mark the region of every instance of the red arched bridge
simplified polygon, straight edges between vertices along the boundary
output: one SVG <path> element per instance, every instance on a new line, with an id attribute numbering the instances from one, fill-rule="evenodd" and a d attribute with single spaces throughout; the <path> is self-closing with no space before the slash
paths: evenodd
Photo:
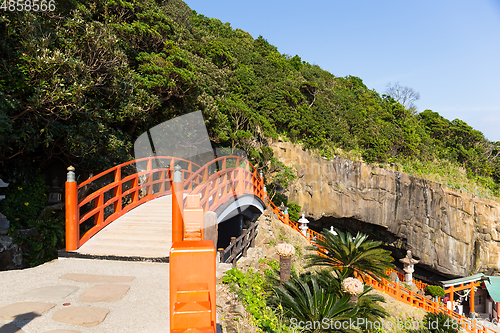
<path id="1" fill-rule="evenodd" d="M 216 253 L 212 240 L 204 240 L 204 214 L 210 211 L 216 212 L 218 222 L 249 207 L 259 210 L 270 209 L 280 221 L 300 232 L 298 222 L 293 222 L 268 199 L 262 177 L 251 163 L 242 157 L 228 156 L 217 158 L 202 166 L 184 159 L 164 156 L 143 158 L 118 165 L 77 185 L 73 167 L 68 168 L 68 178 L 66 184 L 66 250 L 62 256 L 108 256 L 154 258 L 159 259 L 169 257 L 170 283 L 170 333 L 201 332 L 216 333 L 216 284 L 215 279 Z M 495 332 L 473 320 L 464 317 L 393 282 L 382 279 L 378 281 L 363 276 L 366 283 L 402 302 L 433 312 L 444 312 L 456 319 L 467 332 Z M 306 237 L 310 242 L 323 236 L 309 229 Z M 417 282 L 418 288 L 424 288 L 425 284 Z"/>
<path id="2" fill-rule="evenodd" d="M 236 156 L 226 156 L 217 158 L 202 166 L 188 160 L 167 156 L 143 158 L 120 164 L 77 185 L 73 168 L 68 168 L 68 179 L 66 183 L 66 251 L 63 256 L 118 257 L 162 259 L 169 257 L 170 266 L 170 323 L 172 332 L 190 332 L 194 327 L 200 332 L 215 332 L 215 248 L 212 241 L 204 240 L 204 216 L 207 211 L 217 212 L 217 223 L 250 207 L 262 211 L 267 206 L 277 214 L 280 220 L 299 231 L 298 224 L 290 222 L 287 215 L 281 212 L 267 197 L 262 175 L 244 158 Z M 318 235 L 310 230 L 309 238 Z"/>

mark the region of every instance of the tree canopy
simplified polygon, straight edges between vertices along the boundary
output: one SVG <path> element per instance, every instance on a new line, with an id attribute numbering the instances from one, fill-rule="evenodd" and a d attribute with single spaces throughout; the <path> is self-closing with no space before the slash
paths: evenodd
<path id="1" fill-rule="evenodd" d="M 262 36 L 256 38 L 219 20 L 196 13 L 180 0 L 60 0 L 54 12 L 1 12 L 0 20 L 0 177 L 13 177 L 11 170 L 18 170 L 18 179 L 55 159 L 95 173 L 131 158 L 133 141 L 148 128 L 173 117 L 197 110 L 203 113 L 213 145 L 244 149 L 250 158 L 264 171 L 269 170 L 272 159 L 266 140 L 282 136 L 331 156 L 337 147 L 344 151 L 359 150 L 365 161 L 384 163 L 407 159 L 423 160 L 446 159 L 464 166 L 473 180 L 478 175 L 488 178 L 497 190 L 500 179 L 500 142 L 490 142 L 479 132 L 458 119 L 451 121 L 428 109 L 417 115 L 392 97 L 369 90 L 358 76 L 338 77 L 295 56 L 282 54 Z"/>

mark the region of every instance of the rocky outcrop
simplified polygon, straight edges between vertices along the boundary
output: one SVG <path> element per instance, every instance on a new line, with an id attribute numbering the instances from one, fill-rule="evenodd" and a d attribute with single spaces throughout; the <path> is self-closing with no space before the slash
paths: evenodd
<path id="1" fill-rule="evenodd" d="M 14 244 L 13 238 L 8 236 L 0 236 L 0 271 L 12 269 L 17 269 L 22 267 L 22 255 L 20 247 L 16 244 Z"/>
<path id="2" fill-rule="evenodd" d="M 320 220 L 326 217 L 351 219 L 377 226 L 405 242 L 406 246 L 421 262 L 427 268 L 449 276 L 465 276 L 475 271 L 491 273 L 500 272 L 500 202 L 476 196 L 468 192 L 454 189 L 437 183 L 413 177 L 407 174 L 337 157 L 332 160 L 318 157 L 300 147 L 287 142 L 274 142 L 272 146 L 276 156 L 283 162 L 296 170 L 298 178 L 289 189 L 288 195 L 290 200 L 298 203 L 309 218 Z"/>

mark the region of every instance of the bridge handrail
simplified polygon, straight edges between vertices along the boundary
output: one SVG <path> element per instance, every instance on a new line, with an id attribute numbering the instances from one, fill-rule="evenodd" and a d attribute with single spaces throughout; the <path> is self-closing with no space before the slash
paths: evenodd
<path id="1" fill-rule="evenodd" d="M 191 186 L 194 184 L 198 185 L 202 182 L 207 181 L 208 178 L 216 172 L 227 169 L 227 161 L 231 159 L 235 159 L 235 165 L 240 165 L 243 160 L 245 163 L 245 169 L 249 167 L 254 171 L 257 172 L 257 170 L 246 158 L 234 155 L 229 155 L 227 156 L 223 156 L 216 158 L 208 163 L 200 167 L 199 169 L 186 179 L 184 181 L 184 186 Z M 209 168 L 213 167 L 216 171 L 213 173 L 209 173 Z M 195 182 L 195 178 L 202 179 L 198 182 Z"/>
<path id="2" fill-rule="evenodd" d="M 163 195 L 170 193 L 170 186 L 172 179 L 173 170 L 174 165 L 180 162 L 187 165 L 187 168 L 182 170 L 183 176 L 188 177 L 201 167 L 197 164 L 185 159 L 167 156 L 153 156 L 132 160 L 113 167 L 90 178 L 76 186 L 76 192 L 75 194 L 78 198 L 78 191 L 104 177 L 113 176 L 113 181 L 106 183 L 101 187 L 84 197 L 76 200 L 76 206 L 73 210 L 75 215 L 76 227 L 74 230 L 75 235 L 72 247 L 76 246 L 75 250 L 108 224 L 132 209 L 141 204 Z M 145 162 L 146 169 L 126 176 L 122 178 L 122 169 L 132 164 L 134 164 Z M 80 225 L 91 218 L 95 218 L 94 225 L 89 228 L 81 237 L 80 235 Z M 165 161 L 169 161 L 169 165 L 162 168 L 153 168 L 153 162 L 156 161 L 156 166 L 160 166 L 160 161 Z M 94 207 L 82 214 L 80 211 L 84 206 L 92 203 L 94 200 Z M 139 190 L 145 190 L 145 196 L 140 199 L 139 194 Z M 125 206 L 123 199 L 130 195 L 130 201 Z M 124 190 L 123 186 L 130 181 L 130 188 Z M 105 198 L 105 194 L 111 192 L 109 198 Z M 158 179 L 154 179 L 157 174 Z M 112 205 L 111 209 L 106 209 Z"/>
<path id="3" fill-rule="evenodd" d="M 151 157 L 147 157 L 136 159 L 120 164 L 102 172 L 97 175 L 90 178 L 79 184 L 77 188 L 79 189 L 92 182 L 117 170 L 134 163 L 146 161 L 148 162 L 157 159 L 157 160 L 162 159 L 168 159 L 172 160 L 172 159 L 185 162 L 189 165 L 197 167 L 198 169 L 202 167 L 193 162 L 180 158 L 173 157 L 169 156 L 155 156 Z M 169 167 L 173 169 L 173 165 Z M 187 169 L 191 172 L 192 170 Z"/>
<path id="4" fill-rule="evenodd" d="M 474 319 L 470 319 L 455 312 L 449 309 L 437 302 L 428 299 L 415 293 L 396 282 L 393 282 L 381 277 L 379 282 L 366 274 L 363 278 L 367 284 L 380 291 L 396 299 L 412 306 L 421 308 L 428 312 L 443 312 L 455 320 L 469 333 L 496 333 L 496 331 L 479 323 Z M 306 236 L 299 230 L 297 222 L 290 221 L 287 214 L 282 213 L 268 198 L 267 201 L 268 205 L 282 223 L 290 226 L 296 230 L 312 244 L 316 245 L 313 238 L 320 239 L 324 239 L 324 236 L 310 229 L 308 231 L 310 234 Z M 417 281 L 422 288 L 428 284 Z M 399 277 L 401 273 L 396 271 Z M 392 269 L 387 272 L 390 273 Z"/>
<path id="5" fill-rule="evenodd" d="M 255 195 L 264 201 L 263 181 L 262 177 L 257 173 L 257 169 L 245 158 L 233 155 L 230 155 L 217 158 L 206 164 L 188 177 L 184 182 L 184 189 L 190 191 L 191 194 L 201 194 L 201 205 L 204 211 L 213 211 L 224 202 L 226 198 L 233 197 L 244 194 L 251 194 Z M 228 168 L 229 160 L 234 160 L 234 167 Z M 214 169 L 213 173 L 209 172 L 210 167 Z M 240 167 L 243 161 L 245 167 Z"/>

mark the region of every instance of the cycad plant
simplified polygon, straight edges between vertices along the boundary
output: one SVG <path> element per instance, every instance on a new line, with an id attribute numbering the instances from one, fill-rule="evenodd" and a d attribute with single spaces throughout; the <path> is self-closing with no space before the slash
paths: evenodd
<path id="1" fill-rule="evenodd" d="M 367 285 L 364 285 L 363 290 L 357 297 L 356 307 L 358 308 L 355 318 L 364 318 L 364 320 L 356 322 L 367 324 L 369 322 L 373 323 L 388 316 L 388 312 L 379 303 L 385 303 L 384 297 L 378 294 L 372 292 L 373 288 Z M 346 294 L 343 290 L 342 285 L 342 281 L 337 278 L 336 272 L 330 268 L 323 268 L 313 273 L 317 276 L 317 280 L 320 285 L 327 290 L 327 293 L 336 295 L 337 298 L 342 298 Z"/>
<path id="2" fill-rule="evenodd" d="M 308 266 L 313 266 L 317 265 L 322 266 L 328 266 L 338 271 L 339 278 L 343 279 L 347 277 L 353 276 L 355 272 L 362 277 L 368 275 L 375 279 L 379 280 L 379 277 L 385 276 L 386 270 L 394 267 L 390 251 L 379 248 L 382 242 L 369 240 L 367 235 L 358 232 L 354 238 L 349 232 L 345 233 L 336 229 L 336 235 L 325 228 L 322 234 L 325 238 L 316 240 L 317 249 L 314 253 L 306 256 L 310 259 Z"/>
<path id="3" fill-rule="evenodd" d="M 297 274 L 292 273 L 291 279 L 280 286 L 275 287 L 276 296 L 273 302 L 282 307 L 284 315 L 290 319 L 290 324 L 293 325 L 300 322 L 319 323 L 323 324 L 310 328 L 304 328 L 309 332 L 328 332 L 332 331 L 341 332 L 352 332 L 348 325 L 344 325 L 347 329 L 335 329 L 329 324 L 339 322 L 351 322 L 355 323 L 358 310 L 356 304 L 349 302 L 350 296 L 346 295 L 339 297 L 330 287 L 326 286 L 324 281 L 316 274 L 298 276 Z M 327 323 L 327 327 L 322 323 Z"/>
<path id="4" fill-rule="evenodd" d="M 378 303 L 384 303 L 385 301 L 384 297 L 378 294 L 372 293 L 373 288 L 369 286 L 365 285 L 364 290 L 358 297 L 357 308 L 358 306 L 357 318 L 363 318 L 363 321 L 359 321 L 365 329 L 370 326 L 381 319 L 388 317 L 388 312 Z M 368 323 L 373 323 L 369 326 Z"/>

